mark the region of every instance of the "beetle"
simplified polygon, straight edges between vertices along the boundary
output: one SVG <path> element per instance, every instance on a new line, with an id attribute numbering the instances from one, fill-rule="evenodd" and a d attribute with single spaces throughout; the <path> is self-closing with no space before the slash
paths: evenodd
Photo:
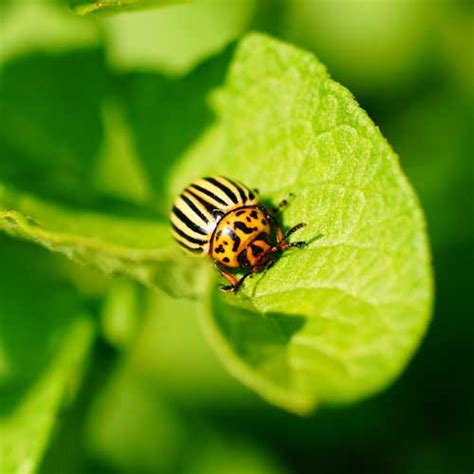
<path id="1" fill-rule="evenodd" d="M 301 241 L 289 243 L 287 237 L 307 225 L 302 222 L 292 227 L 284 234 L 276 218 L 279 211 L 288 203 L 284 199 L 276 208 L 270 211 L 259 200 L 258 191 L 253 191 L 241 183 L 222 176 L 214 176 L 197 179 L 184 189 L 173 204 L 170 217 L 173 237 L 186 252 L 210 257 L 214 262 L 221 275 L 226 279 L 229 285 L 221 286 L 221 290 L 237 292 L 246 278 L 271 266 L 275 261 L 280 253 L 291 248 L 305 246 L 307 242 Z M 232 272 L 243 271 L 244 275 L 239 278 Z"/>

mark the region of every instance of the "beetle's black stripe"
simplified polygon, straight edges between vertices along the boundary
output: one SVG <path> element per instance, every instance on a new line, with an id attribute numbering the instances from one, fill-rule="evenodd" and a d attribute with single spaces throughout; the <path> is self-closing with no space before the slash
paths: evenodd
<path id="1" fill-rule="evenodd" d="M 240 230 L 246 234 L 250 234 L 256 230 L 258 229 L 255 227 L 249 227 L 244 223 L 240 221 L 238 221 L 234 223 L 234 227 Z"/>
<path id="2" fill-rule="evenodd" d="M 229 229 L 228 232 L 229 237 L 233 240 L 233 245 L 232 250 L 233 252 L 237 251 L 238 247 L 240 246 L 241 240 L 238 236 L 233 229 Z"/>
<path id="3" fill-rule="evenodd" d="M 206 195 L 217 202 L 225 206 L 229 204 L 216 195 L 209 190 L 201 186 L 196 184 L 191 184 L 193 185 L 189 186 L 197 190 Z"/>
<path id="4" fill-rule="evenodd" d="M 231 199 L 233 203 L 237 204 L 238 203 L 238 199 L 231 189 L 224 184 L 220 182 L 214 178 L 210 177 L 203 178 L 221 190 Z"/>
<path id="5" fill-rule="evenodd" d="M 182 193 L 181 197 L 186 204 L 188 205 L 191 210 L 193 210 L 196 215 L 202 219 L 205 223 L 209 222 L 207 217 L 202 213 L 190 199 L 183 194 Z"/>
<path id="6" fill-rule="evenodd" d="M 195 232 L 202 235 L 207 235 L 207 231 L 189 219 L 180 209 L 175 206 L 173 206 L 173 210 L 172 211 L 177 218 L 190 229 Z"/>
<path id="7" fill-rule="evenodd" d="M 181 237 L 187 240 L 188 242 L 200 245 L 204 245 L 208 242 L 205 240 L 197 239 L 188 235 L 180 229 L 174 224 L 172 223 L 173 230 Z"/>
<path id="8" fill-rule="evenodd" d="M 177 239 L 176 238 L 176 242 L 184 248 L 192 252 L 197 253 L 202 253 L 203 249 L 202 247 L 191 247 L 186 244 L 183 242 Z"/>
<path id="9" fill-rule="evenodd" d="M 256 244 L 251 244 L 251 248 L 253 256 L 256 258 L 263 252 L 263 248 Z"/>
<path id="10" fill-rule="evenodd" d="M 216 210 L 216 206 L 207 201 L 201 196 L 197 194 L 190 189 L 186 190 L 201 203 L 212 216 L 215 210 Z"/>
<path id="11" fill-rule="evenodd" d="M 233 185 L 234 185 L 237 190 L 238 190 L 242 203 L 245 203 L 248 199 L 244 189 L 243 189 L 241 185 L 231 180 L 227 180 Z"/>
<path id="12" fill-rule="evenodd" d="M 250 268 L 250 262 L 249 262 L 247 253 L 248 249 L 246 248 L 244 248 L 237 257 L 237 260 L 239 264 L 242 268 Z"/>

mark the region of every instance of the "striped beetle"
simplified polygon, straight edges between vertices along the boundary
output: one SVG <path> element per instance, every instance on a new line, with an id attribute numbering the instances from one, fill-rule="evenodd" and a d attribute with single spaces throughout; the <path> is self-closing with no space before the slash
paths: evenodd
<path id="1" fill-rule="evenodd" d="M 288 203 L 284 199 L 278 207 L 270 211 L 259 202 L 257 190 L 254 192 L 239 182 L 224 177 L 217 176 L 198 179 L 185 188 L 175 202 L 170 215 L 173 237 L 185 251 L 195 254 L 210 256 L 221 274 L 230 285 L 221 286 L 221 290 L 237 292 L 246 278 L 254 273 L 267 269 L 276 259 L 279 253 L 293 247 L 302 247 L 307 244 L 303 241 L 290 243 L 287 240 L 289 236 L 306 225 L 304 222 L 293 226 L 285 235 L 276 219 L 276 214 Z M 231 272 L 244 271 L 244 275 L 239 278 Z"/>

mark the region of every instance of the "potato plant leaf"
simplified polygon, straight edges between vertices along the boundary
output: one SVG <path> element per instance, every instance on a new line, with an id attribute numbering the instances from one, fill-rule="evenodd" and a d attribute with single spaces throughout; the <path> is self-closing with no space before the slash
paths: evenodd
<path id="1" fill-rule="evenodd" d="M 120 217 L 65 208 L 22 193 L 0 184 L 0 230 L 14 237 L 23 238 L 66 256 L 77 262 L 97 268 L 109 275 L 126 275 L 150 287 L 160 287 L 172 294 L 190 297 L 194 297 L 203 292 L 207 279 L 202 277 L 208 267 L 203 261 L 197 263 L 182 253 L 171 239 L 168 223 L 152 220 Z"/>
<path id="2" fill-rule="evenodd" d="M 71 388 L 79 377 L 81 366 L 90 346 L 93 334 L 91 321 L 84 317 L 78 317 L 70 328 L 50 367 L 45 370 L 38 380 L 24 395 L 18 402 L 13 411 L 4 416 L 0 416 L 0 469 L 1 473 L 22 474 L 28 474 L 36 472 L 36 468 L 46 447 L 57 416 L 65 398 L 67 399 Z"/>
<path id="3" fill-rule="evenodd" d="M 51 365 L 41 376 L 34 386 L 20 399 L 12 412 L 5 416 L 0 416 L 0 431 L 2 435 L 2 441 L 0 445 L 0 472 L 26 474 L 33 473 L 46 447 L 56 419 L 57 413 L 68 394 L 69 384 L 76 379 L 92 339 L 92 325 L 88 319 L 79 317 L 75 323 L 70 329 Z"/>
<path id="4" fill-rule="evenodd" d="M 345 88 L 330 79 L 324 67 L 313 55 L 260 34 L 250 34 L 243 40 L 234 59 L 225 86 L 213 96 L 217 120 L 176 167 L 170 187 L 170 199 L 196 176 L 220 174 L 235 178 L 259 189 L 262 196 L 274 203 L 294 193 L 281 218 L 285 229 L 303 220 L 308 225 L 293 238 L 307 240 L 308 248 L 288 251 L 267 271 L 247 281 L 238 295 L 210 294 L 202 319 L 203 326 L 217 352 L 232 373 L 271 402 L 297 413 L 307 413 L 319 403 L 355 401 L 381 390 L 400 373 L 419 343 L 429 321 L 432 296 L 431 267 L 423 214 L 412 190 L 401 170 L 396 156 L 378 129 Z"/>

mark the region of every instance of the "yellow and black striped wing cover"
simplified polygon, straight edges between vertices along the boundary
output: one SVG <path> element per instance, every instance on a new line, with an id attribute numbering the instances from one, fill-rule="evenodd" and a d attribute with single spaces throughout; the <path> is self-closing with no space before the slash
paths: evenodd
<path id="1" fill-rule="evenodd" d="M 217 176 L 198 179 L 188 186 L 175 201 L 170 217 L 173 235 L 177 242 L 188 252 L 205 255 L 209 252 L 210 242 L 213 232 L 222 216 L 234 209 L 245 206 L 251 206 L 258 203 L 257 197 L 250 189 L 238 182 L 224 177 Z"/>

